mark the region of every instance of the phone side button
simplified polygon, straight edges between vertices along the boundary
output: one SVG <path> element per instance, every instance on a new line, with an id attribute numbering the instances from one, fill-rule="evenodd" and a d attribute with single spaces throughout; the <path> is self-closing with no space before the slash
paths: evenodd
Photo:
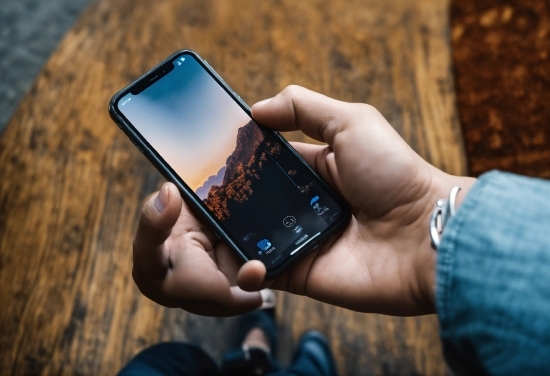
<path id="1" fill-rule="evenodd" d="M 234 92 L 232 93 L 236 96 L 238 101 L 242 106 L 247 107 L 249 106 L 242 100 L 242 99 L 239 95 Z"/>
<path id="2" fill-rule="evenodd" d="M 135 147 L 142 153 L 144 153 L 144 151 L 135 141 L 131 140 Z"/>

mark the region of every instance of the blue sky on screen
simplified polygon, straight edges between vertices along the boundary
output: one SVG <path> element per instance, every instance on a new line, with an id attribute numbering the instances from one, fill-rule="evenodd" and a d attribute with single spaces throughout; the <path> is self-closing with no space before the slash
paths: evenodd
<path id="1" fill-rule="evenodd" d="M 234 149 L 238 129 L 246 124 L 251 119 L 199 64 L 188 54 L 181 66 L 176 66 L 172 72 L 136 96 L 129 94 L 118 102 L 122 103 L 131 96 L 131 101 L 124 106 L 119 107 L 122 112 L 137 129 L 193 190 L 199 188 L 209 176 L 214 175 L 225 165 L 225 161 Z"/>

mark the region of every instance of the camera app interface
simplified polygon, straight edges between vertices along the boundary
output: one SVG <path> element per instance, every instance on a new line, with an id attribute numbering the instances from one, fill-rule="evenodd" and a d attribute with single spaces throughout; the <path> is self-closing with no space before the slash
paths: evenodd
<path id="1" fill-rule="evenodd" d="M 192 56 L 185 54 L 174 59 L 174 69 L 164 77 L 137 95 L 128 94 L 118 101 L 118 108 L 142 135 L 202 201 L 223 227 L 252 259 L 259 259 L 269 266 L 275 266 L 284 255 L 295 254 L 340 217 L 340 207 L 317 183 L 314 177 L 278 139 L 272 132 L 263 131 Z"/>

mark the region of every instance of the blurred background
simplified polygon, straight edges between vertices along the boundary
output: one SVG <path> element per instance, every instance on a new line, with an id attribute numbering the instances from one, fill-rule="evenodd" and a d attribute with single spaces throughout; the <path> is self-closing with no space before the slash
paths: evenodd
<path id="1" fill-rule="evenodd" d="M 162 184 L 163 179 L 111 121 L 106 105 L 113 94 L 177 49 L 190 48 L 198 51 L 248 104 L 272 96 L 289 84 L 298 84 L 342 100 L 375 105 L 413 149 L 431 163 L 449 173 L 477 175 L 494 168 L 550 179 L 550 3 L 546 0 L 315 0 L 300 2 L 292 0 L 156 0 L 0 0 L 0 282 L 0 374 L 113 374 L 139 351 L 160 341 L 183 340 L 203 346 L 217 361 L 232 344 L 236 319 L 208 318 L 158 306 L 142 296 L 131 279 L 131 244 L 142 201 Z M 302 331 L 317 328 L 329 337 L 341 375 L 448 375 L 439 340 L 436 316 L 403 318 L 357 313 L 281 292 L 276 309 L 280 333 L 280 358 L 287 363 Z M 288 139 L 313 142 L 302 134 L 290 133 Z"/>
<path id="2" fill-rule="evenodd" d="M 34 0 L 3 0 L 0 5 L 0 134 L 24 94 L 29 88 L 41 68 L 66 32 L 72 25 L 90 0 L 50 0 L 46 1 Z"/>

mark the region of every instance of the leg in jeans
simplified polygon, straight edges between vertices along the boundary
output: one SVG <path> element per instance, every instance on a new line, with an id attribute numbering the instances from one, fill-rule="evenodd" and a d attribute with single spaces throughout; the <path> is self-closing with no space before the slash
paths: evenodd
<path id="1" fill-rule="evenodd" d="M 251 312 L 241 316 L 239 324 L 238 334 L 234 349 L 225 354 L 222 361 L 221 372 L 223 376 L 248 376 L 263 375 L 267 373 L 275 371 L 279 368 L 275 358 L 277 338 L 277 329 L 274 317 L 274 309 L 265 309 Z"/>
<path id="2" fill-rule="evenodd" d="M 179 342 L 167 342 L 158 344 L 144 350 L 134 357 L 118 374 L 120 376 L 170 376 L 174 375 L 193 376 L 215 376 L 219 374 L 215 363 L 203 350 L 196 346 Z"/>
<path id="3" fill-rule="evenodd" d="M 291 365 L 286 372 L 274 373 L 273 376 L 293 375 L 300 376 L 333 376 L 337 375 L 336 371 L 335 362 L 332 355 L 328 341 L 322 334 L 316 331 L 311 331 L 304 334 L 296 351 Z"/>

